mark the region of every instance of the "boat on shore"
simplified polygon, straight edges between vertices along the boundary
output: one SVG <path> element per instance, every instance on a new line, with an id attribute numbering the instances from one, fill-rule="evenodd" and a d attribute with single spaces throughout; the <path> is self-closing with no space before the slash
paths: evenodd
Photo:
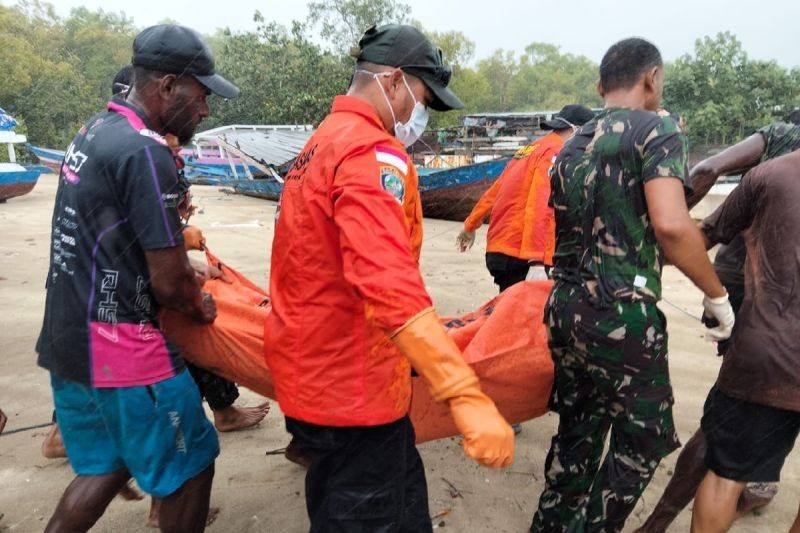
<path id="1" fill-rule="evenodd" d="M 15 119 L 0 108 L 0 144 L 7 144 L 8 162 L 0 162 L 0 203 L 4 203 L 9 199 L 27 194 L 34 188 L 42 171 L 40 167 L 25 167 L 17 162 L 14 144 L 23 144 L 27 142 L 26 136 L 13 131 L 18 124 Z"/>
<path id="2" fill-rule="evenodd" d="M 41 173 L 39 169 L 28 169 L 16 163 L 5 163 L 0 163 L 0 203 L 5 203 L 8 199 L 24 195 L 32 191 L 36 184 Z"/>
<path id="3" fill-rule="evenodd" d="M 447 220 L 464 221 L 482 195 L 500 175 L 508 162 L 508 156 L 483 162 L 447 169 L 419 169 L 419 187 L 424 217 Z"/>
<path id="4" fill-rule="evenodd" d="M 25 143 L 27 140 L 25 136 L 10 130 L 0 131 L 0 142 L 7 145 L 9 161 L 0 163 L 0 203 L 5 203 L 8 199 L 24 195 L 32 191 L 35 186 L 42 171 L 40 167 L 26 167 L 17 163 L 14 149 L 14 145 Z"/>
<path id="5" fill-rule="evenodd" d="M 280 198 L 284 174 L 297 156 L 313 132 L 313 127 L 309 125 L 231 125 L 212 129 L 197 134 L 187 149 L 188 153 L 181 152 L 186 162 L 185 172 L 188 180 L 194 184 L 215 185 L 227 187 L 240 194 L 275 201 Z"/>
<path id="6" fill-rule="evenodd" d="M 41 165 L 49 169 L 48 172 L 60 173 L 61 165 L 64 159 L 65 153 L 64 151 L 36 146 L 29 143 L 25 145 L 31 153 L 37 158 Z"/>

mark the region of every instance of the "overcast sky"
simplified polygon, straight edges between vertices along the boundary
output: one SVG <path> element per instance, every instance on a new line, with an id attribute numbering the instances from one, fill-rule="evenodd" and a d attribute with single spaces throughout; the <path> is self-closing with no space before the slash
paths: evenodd
<path id="1" fill-rule="evenodd" d="M 412 8 L 412 15 L 428 28 L 440 31 L 460 30 L 476 43 L 475 59 L 486 57 L 498 48 L 520 52 L 531 42 L 540 41 L 559 45 L 563 51 L 586 55 L 597 63 L 609 45 L 620 39 L 634 35 L 648 38 L 660 48 L 666 60 L 670 60 L 693 50 L 695 39 L 729 30 L 738 36 L 750 57 L 761 59 L 774 59 L 786 67 L 800 66 L 800 0 L 666 0 L 650 2 L 646 0 L 576 0 L 569 1 L 503 0 L 405 0 Z M 205 33 L 213 33 L 215 29 L 226 26 L 236 30 L 253 30 L 252 14 L 258 8 L 267 20 L 274 20 L 287 25 L 294 19 L 306 19 L 306 0 L 53 0 L 58 14 L 66 17 L 72 7 L 84 5 L 91 9 L 101 7 L 107 11 L 124 11 L 139 26 L 151 25 L 165 18 L 171 18 Z M 0 0 L 6 6 L 14 0 Z"/>

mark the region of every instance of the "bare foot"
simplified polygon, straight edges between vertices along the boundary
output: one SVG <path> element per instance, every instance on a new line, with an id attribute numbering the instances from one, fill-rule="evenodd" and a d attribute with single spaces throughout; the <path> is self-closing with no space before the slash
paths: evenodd
<path id="1" fill-rule="evenodd" d="M 307 469 L 310 467 L 312 461 L 310 455 L 304 449 L 297 445 L 294 439 L 292 439 L 286 448 L 284 455 L 286 459 Z"/>
<path id="2" fill-rule="evenodd" d="M 60 431 L 57 424 L 53 424 L 49 432 L 41 446 L 42 455 L 46 458 L 50 459 L 67 457 Z"/>
<path id="3" fill-rule="evenodd" d="M 217 430 L 221 432 L 237 431 L 255 426 L 263 420 L 269 411 L 270 407 L 269 401 L 255 407 L 245 407 L 241 408 L 233 406 L 217 411 L 213 411 L 214 417 L 214 424 Z"/>
<path id="4" fill-rule="evenodd" d="M 118 495 L 123 499 L 127 501 L 138 501 L 144 499 L 144 494 L 135 489 L 130 481 L 119 491 Z"/>
<path id="5" fill-rule="evenodd" d="M 1 434 L 4 429 L 7 421 L 7 417 L 4 412 L 0 408 L 0 432 Z"/>
<path id="6" fill-rule="evenodd" d="M 159 518 L 160 514 L 161 500 L 155 497 L 151 497 L 151 505 L 149 514 L 147 522 L 147 527 L 158 529 L 159 527 Z"/>
<path id="7" fill-rule="evenodd" d="M 772 500 L 778 491 L 778 487 L 777 483 L 748 483 L 740 497 L 737 506 L 737 513 L 741 516 L 768 505 Z"/>

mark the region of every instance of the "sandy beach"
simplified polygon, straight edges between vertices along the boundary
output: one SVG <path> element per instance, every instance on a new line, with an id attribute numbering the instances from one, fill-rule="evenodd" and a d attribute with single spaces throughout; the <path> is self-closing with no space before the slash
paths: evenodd
<path id="1" fill-rule="evenodd" d="M 0 406 L 9 417 L 6 434 L 0 435 L 0 531 L 28 532 L 41 531 L 73 474 L 67 461 L 42 458 L 39 447 L 49 428 L 13 431 L 49 422 L 52 410 L 48 373 L 36 365 L 35 344 L 43 314 L 44 284 L 48 265 L 50 224 L 57 177 L 47 173 L 31 193 L 0 205 L 0 308 L 4 309 L 0 345 Z M 471 533 L 526 532 L 543 486 L 543 462 L 558 418 L 551 414 L 523 424 L 514 465 L 505 471 L 493 471 L 479 467 L 464 457 L 455 438 L 421 445 L 428 480 L 430 507 L 437 530 Z M 304 471 L 279 455 L 264 455 L 268 451 L 284 447 L 289 440 L 276 402 L 264 422 L 252 430 L 220 435 L 222 451 L 217 463 L 211 504 L 222 509 L 210 532 L 246 531 L 300 533 L 308 530 L 303 493 Z M 669 321 L 671 375 L 675 393 L 675 418 L 681 440 L 685 442 L 699 425 L 703 402 L 721 364 L 711 344 L 704 340 L 701 323 L 678 309 L 699 318 L 702 296 L 678 271 L 667 267 L 664 277 L 664 301 L 661 306 Z M 275 203 L 223 193 L 217 187 L 194 187 L 195 202 L 201 209 L 191 222 L 203 229 L 211 250 L 260 284 L 267 285 Z M 457 252 L 454 243 L 460 223 L 426 219 L 422 263 L 423 277 L 441 315 L 458 315 L 477 307 L 497 292 L 484 265 L 485 227 L 479 232 L 475 247 L 465 255 Z M 796 514 L 800 489 L 800 452 L 796 449 L 788 458 L 778 494 L 768 509 L 737 521 L 733 532 L 786 532 Z M 145 526 L 149 501 L 129 502 L 116 498 L 93 531 L 151 531 Z M 628 522 L 627 532 L 641 524 L 656 502 L 674 467 L 677 451 L 664 460 Z M 237 405 L 257 405 L 262 398 L 244 388 Z M 690 509 L 685 510 L 670 530 L 689 531 Z M 451 485 L 460 491 L 460 497 L 451 495 Z"/>

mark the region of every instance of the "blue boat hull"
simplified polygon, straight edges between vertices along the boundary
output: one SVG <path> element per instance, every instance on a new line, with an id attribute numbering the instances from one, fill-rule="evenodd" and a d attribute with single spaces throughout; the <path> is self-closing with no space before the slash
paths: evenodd
<path id="1" fill-rule="evenodd" d="M 468 215 L 480 197 L 492 184 L 502 172 L 508 162 L 508 157 L 477 164 L 432 172 L 420 172 L 419 185 L 424 217 L 463 221 Z M 227 179 L 223 176 L 207 175 L 203 176 L 193 175 L 189 178 L 191 182 L 198 184 L 226 186 L 233 188 L 236 193 L 277 201 L 280 197 L 282 184 L 271 178 L 249 180 L 245 179 Z"/>
<path id="2" fill-rule="evenodd" d="M 494 182 L 502 172 L 510 158 L 503 158 L 481 163 L 438 171 L 420 176 L 419 185 L 423 214 L 427 218 L 462 221 L 468 216 L 474 206 L 483 194 Z"/>
<path id="3" fill-rule="evenodd" d="M 48 172 L 53 172 L 57 173 L 60 172 L 60 167 L 64 158 L 65 152 L 58 150 L 51 149 L 35 146 L 36 145 L 26 144 L 27 148 L 34 154 L 45 167 L 49 169 Z"/>
<path id="4" fill-rule="evenodd" d="M 40 174 L 40 170 L 35 169 L 31 170 L 6 172 L 0 172 L 0 203 L 10 198 L 21 196 L 30 192 L 35 186 L 38 180 Z"/>
<path id="5" fill-rule="evenodd" d="M 268 178 L 269 179 L 239 180 L 232 180 L 230 183 L 235 192 L 249 196 L 261 198 L 275 201 L 279 200 L 283 185 L 276 180 Z"/>
<path id="6" fill-rule="evenodd" d="M 247 172 L 244 164 L 235 164 L 236 174 L 233 173 L 230 164 L 206 163 L 199 163 L 195 161 L 186 160 L 184 171 L 187 178 L 191 183 L 199 183 L 203 180 L 216 178 L 239 179 L 246 179 Z M 247 166 L 251 174 L 255 176 L 264 175 L 263 171 L 252 165 Z"/>

